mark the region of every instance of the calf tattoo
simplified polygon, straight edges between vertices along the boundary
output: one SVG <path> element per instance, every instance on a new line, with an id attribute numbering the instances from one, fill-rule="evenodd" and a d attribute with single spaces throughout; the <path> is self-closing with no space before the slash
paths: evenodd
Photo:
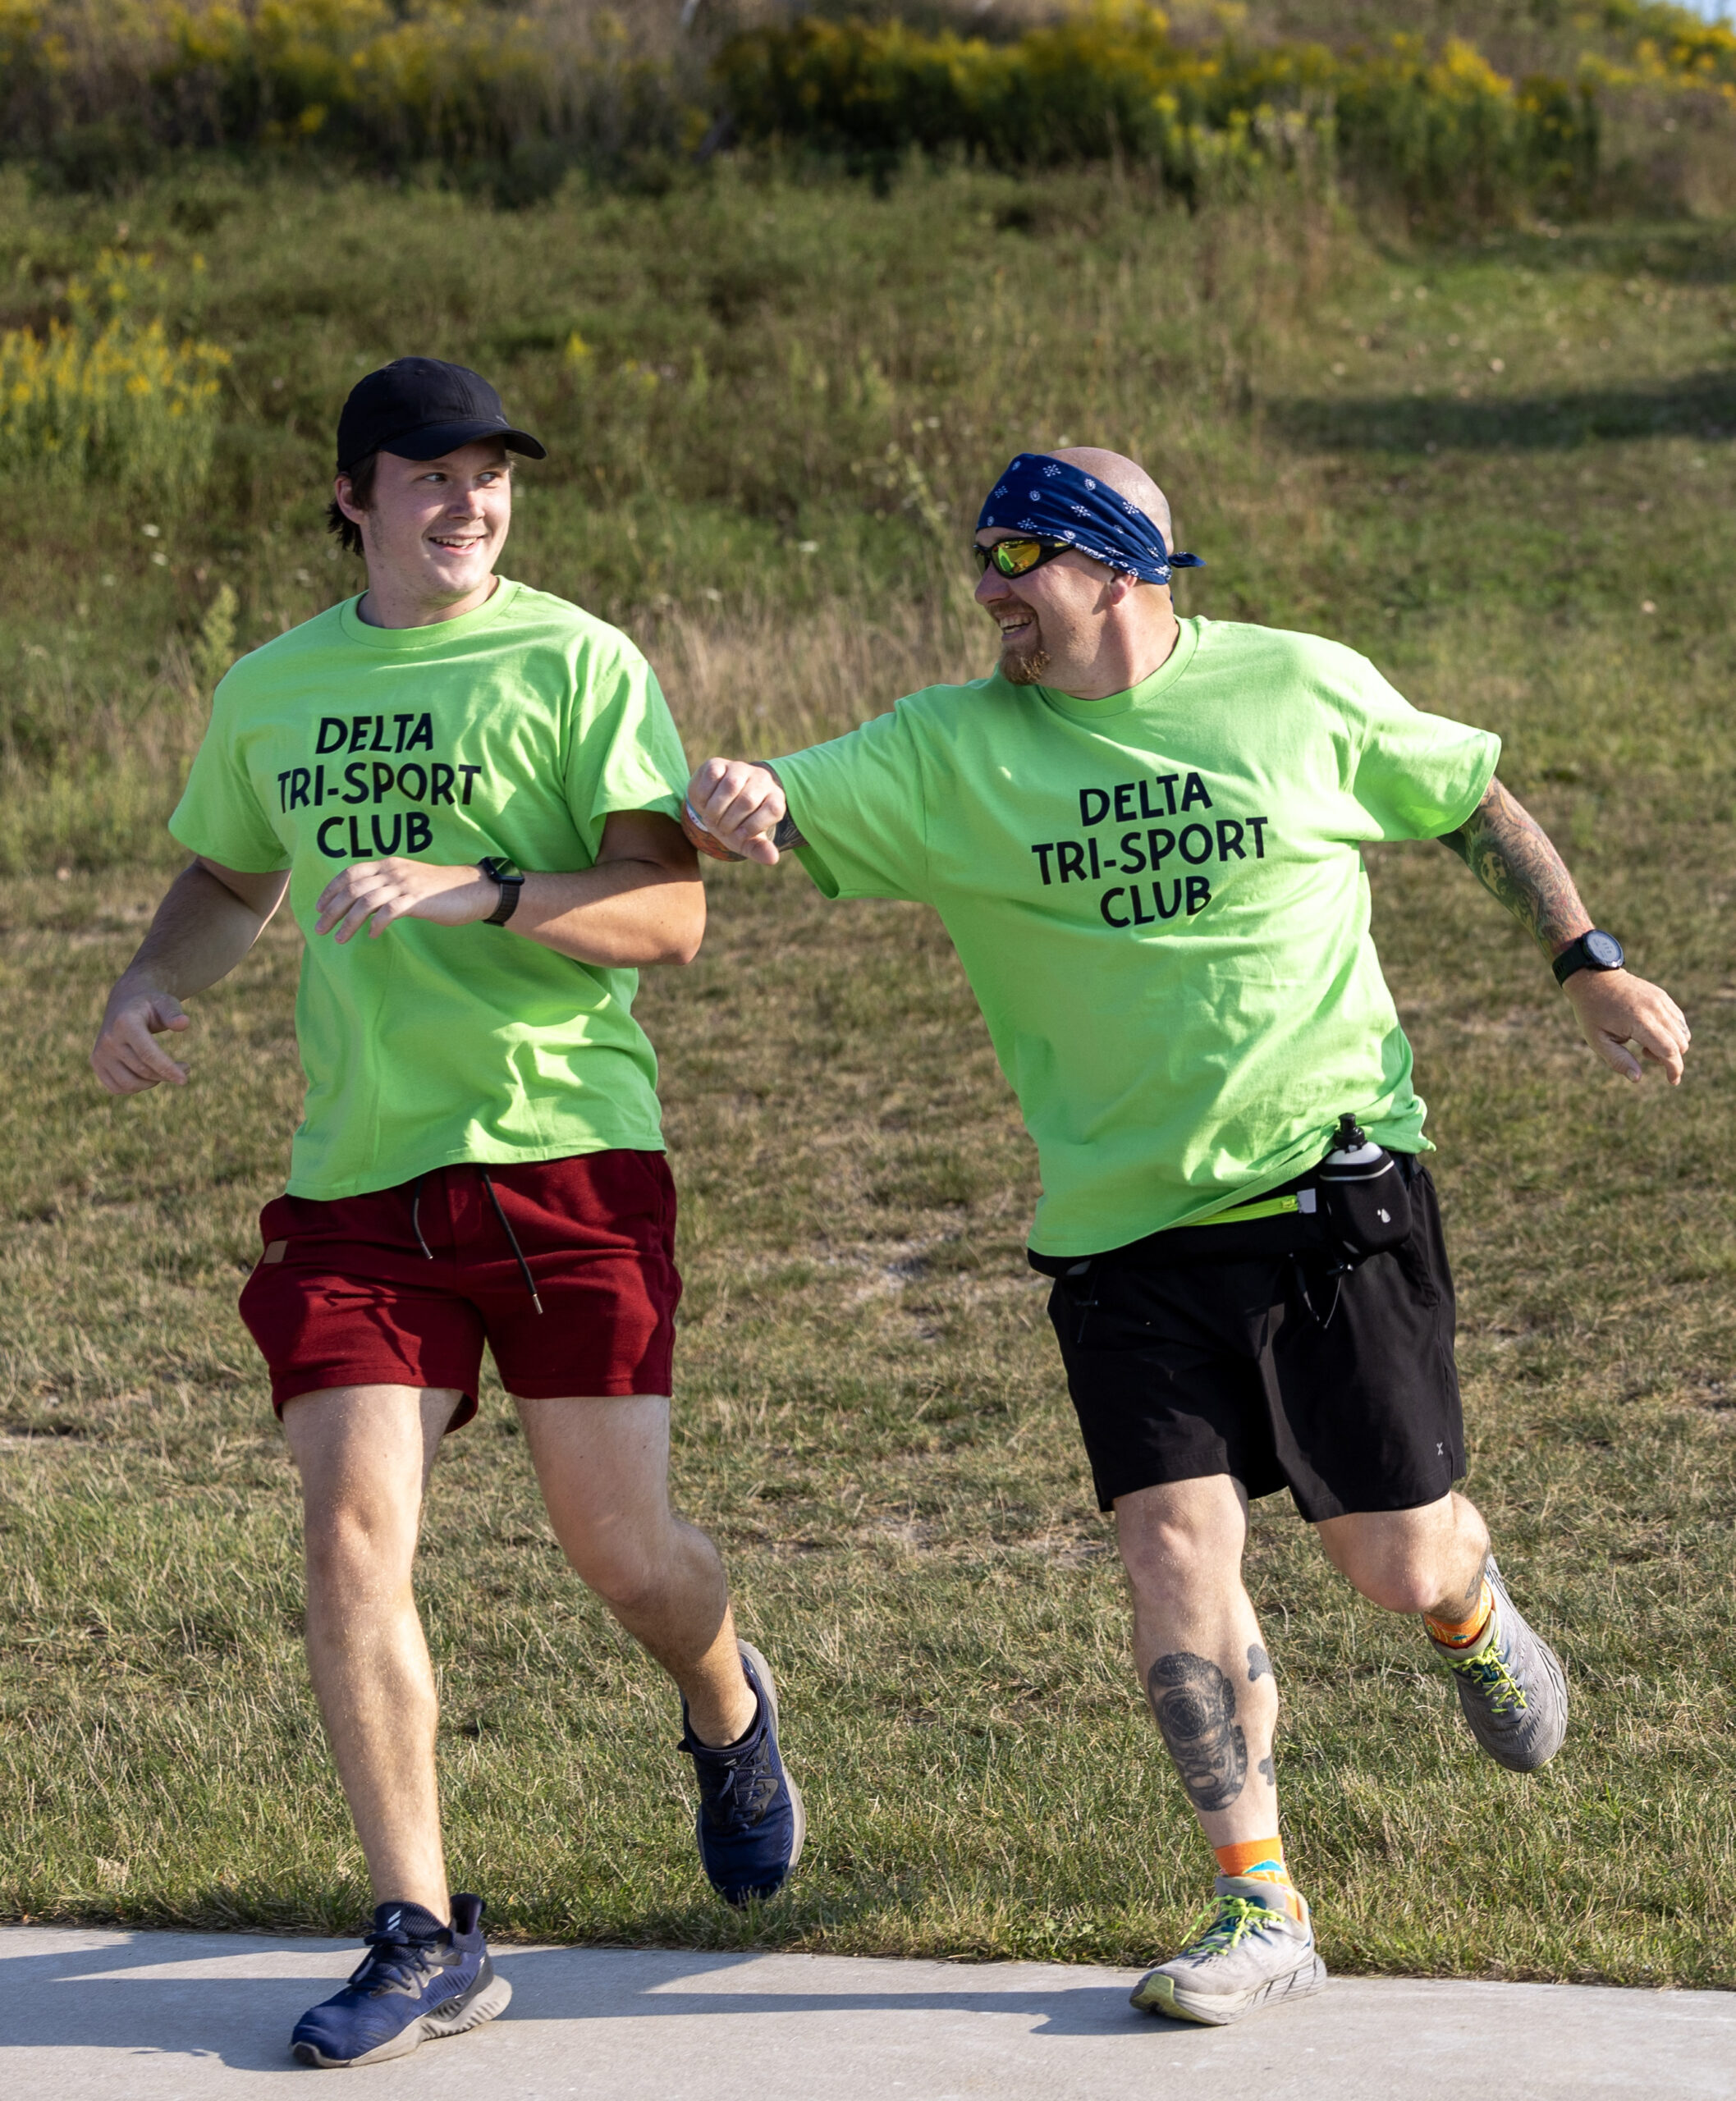
<path id="1" fill-rule="evenodd" d="M 1239 1797 L 1247 1776 L 1248 1761 L 1244 1733 L 1235 1720 L 1235 1695 L 1230 1680 L 1212 1661 L 1186 1651 L 1158 1657 L 1148 1673 L 1148 1694 L 1154 1714 L 1190 1801 L 1198 1811 L 1217 1811 L 1227 1807 Z"/>
<path id="2" fill-rule="evenodd" d="M 1250 1644 L 1248 1650 L 1248 1676 L 1250 1682 L 1257 1682 L 1262 1675 L 1273 1675 L 1269 1657 L 1261 1643 Z"/>

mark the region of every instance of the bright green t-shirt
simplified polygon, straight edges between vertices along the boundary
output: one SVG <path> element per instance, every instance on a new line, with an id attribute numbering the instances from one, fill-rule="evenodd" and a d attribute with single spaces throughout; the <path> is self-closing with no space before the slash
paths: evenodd
<path id="1" fill-rule="evenodd" d="M 399 920 L 378 940 L 362 933 L 344 945 L 313 931 L 316 900 L 336 872 L 354 861 L 400 854 L 452 866 L 501 854 L 529 872 L 571 872 L 593 865 L 610 813 L 642 809 L 678 817 L 688 773 L 681 744 L 653 671 L 625 635 L 566 602 L 503 579 L 483 608 L 442 624 L 390 630 L 363 623 L 351 599 L 238 661 L 217 689 L 210 726 L 169 828 L 190 851 L 241 872 L 291 871 L 289 904 L 306 941 L 295 1013 L 307 1091 L 287 1188 L 295 1195 L 330 1200 L 392 1186 L 444 1164 L 541 1160 L 616 1147 L 662 1150 L 655 1056 L 631 1012 L 638 973 L 575 962 L 501 927 Z"/>
<path id="2" fill-rule="evenodd" d="M 992 678 L 921 691 L 841 739 L 776 760 L 809 872 L 827 896 L 918 899 L 937 909 L 956 946 L 1038 1151 L 1042 1186 L 1031 1244 L 1045 1255 L 1083 1256 L 1197 1219 L 1278 1185 L 1321 1156 L 1340 1113 L 1349 1110 L 1384 1145 L 1421 1150 L 1425 1106 L 1412 1088 L 1412 1056 L 1372 945 L 1363 841 L 1440 836 L 1464 822 L 1494 775 L 1497 737 L 1412 708 L 1361 656 L 1317 637 L 1190 618 L 1166 663 L 1133 690 L 1093 702 Z"/>

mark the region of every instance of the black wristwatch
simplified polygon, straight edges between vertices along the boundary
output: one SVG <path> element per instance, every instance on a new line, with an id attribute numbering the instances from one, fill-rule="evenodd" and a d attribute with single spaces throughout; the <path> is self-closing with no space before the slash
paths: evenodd
<path id="1" fill-rule="evenodd" d="M 1583 968 L 1606 973 L 1624 968 L 1624 952 L 1618 939 L 1606 931 L 1594 928 L 1580 936 L 1553 960 L 1552 968 L 1558 984 L 1564 984 L 1568 977 Z"/>
<path id="2" fill-rule="evenodd" d="M 482 872 L 495 880 L 500 888 L 500 898 L 496 908 L 483 923 L 497 926 L 505 925 L 511 918 L 519 903 L 524 878 L 511 861 L 502 857 L 485 857 L 477 865 Z"/>

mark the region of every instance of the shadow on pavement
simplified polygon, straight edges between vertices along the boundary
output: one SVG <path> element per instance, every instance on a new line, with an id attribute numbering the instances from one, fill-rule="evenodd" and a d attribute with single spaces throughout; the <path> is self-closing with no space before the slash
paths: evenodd
<path id="1" fill-rule="evenodd" d="M 1189 2024 L 1153 2019 L 1130 2009 L 1125 1985 L 1027 1984 L 996 1989 L 993 1980 L 1007 1976 L 1014 1966 L 957 1966 L 960 1988 L 939 1990 L 680 1989 L 682 1980 L 747 1967 L 765 1959 L 758 1955 L 726 1956 L 621 1951 L 556 1951 L 515 1957 L 509 1951 L 496 1961 L 515 1987 L 513 2011 L 531 2019 L 648 2017 L 899 2012 L 1019 2015 L 1031 2019 L 1031 2033 L 1053 2036 L 1093 2035 L 1160 2031 L 1189 2032 Z M 558 1962 L 570 1964 L 582 1952 L 616 1966 L 608 1989 L 575 2005 L 572 1983 L 557 1974 Z"/>
<path id="2" fill-rule="evenodd" d="M 235 2070 L 279 2070 L 288 2065 L 287 2036 L 302 2011 L 337 1989 L 356 1959 L 354 1944 L 309 1942 L 305 1952 L 282 1941 L 157 1934 L 47 1953 L 7 1955 L 0 1942 L 0 2049 L 87 2048 L 213 2058 Z M 956 1989 L 838 1990 L 816 1975 L 814 1989 L 754 1989 L 703 1987 L 767 1959 L 761 1954 L 565 1948 L 519 1951 L 496 1949 L 496 1966 L 515 1987 L 505 2022 L 897 2012 L 1018 2016 L 1035 2035 L 1057 2038 L 1196 2033 L 1185 2025 L 1136 2014 L 1128 2006 L 1125 1984 L 1010 1982 L 1011 1966 L 960 1966 Z"/>
<path id="3" fill-rule="evenodd" d="M 218 1936 L 152 1934 L 48 1953 L 9 1955 L 0 1943 L 0 2049 L 85 2047 L 211 2058 L 240 2070 L 279 2070 L 289 2062 L 286 2045 L 289 2030 L 306 2006 L 331 1993 L 355 1963 L 347 1948 L 334 1953 L 330 1943 L 309 1942 L 305 1953 L 282 1943 L 240 1939 L 227 1946 Z M 227 1966 L 233 1975 L 195 1976 L 172 1974 L 194 1964 Z"/>

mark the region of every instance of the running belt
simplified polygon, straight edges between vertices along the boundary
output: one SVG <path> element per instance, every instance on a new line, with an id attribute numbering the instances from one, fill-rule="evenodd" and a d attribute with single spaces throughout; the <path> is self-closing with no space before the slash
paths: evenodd
<path id="1" fill-rule="evenodd" d="M 1187 1229 L 1202 1229 L 1249 1221 L 1290 1213 L 1313 1215 L 1317 1211 L 1317 1191 L 1310 1188 L 1283 1195 L 1257 1200 L 1202 1219 L 1190 1221 Z"/>

